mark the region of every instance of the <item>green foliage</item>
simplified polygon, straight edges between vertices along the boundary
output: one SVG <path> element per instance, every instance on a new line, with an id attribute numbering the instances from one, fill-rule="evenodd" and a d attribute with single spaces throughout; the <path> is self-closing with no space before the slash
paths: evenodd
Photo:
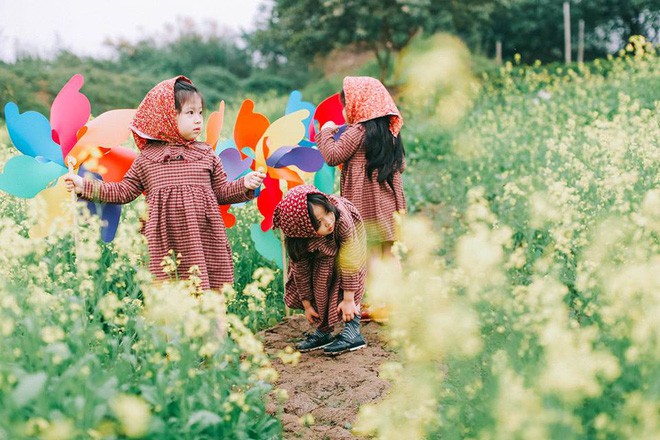
<path id="1" fill-rule="evenodd" d="M 272 75 L 268 73 L 264 72 L 262 73 L 256 73 L 245 80 L 243 84 L 245 91 L 255 94 L 263 94 L 270 91 L 280 94 L 285 94 L 296 88 L 290 79 Z"/>
<path id="2" fill-rule="evenodd" d="M 217 66 L 205 65 L 195 69 L 192 73 L 191 77 L 204 96 L 208 107 L 213 108 L 222 100 L 226 101 L 232 98 L 238 98 L 237 94 L 240 89 L 240 81 L 238 77 L 225 68 Z"/>
<path id="3" fill-rule="evenodd" d="M 391 66 L 392 55 L 406 46 L 428 17 L 429 2 L 416 0 L 410 1 L 381 0 L 357 1 L 337 1 L 333 0 L 320 3 L 314 0 L 297 1 L 287 0 L 277 0 L 274 4 L 267 23 L 251 37 L 251 47 L 263 53 L 270 50 L 292 60 L 309 60 L 318 54 L 327 54 L 334 48 L 351 44 L 361 45 L 376 55 L 380 71 L 380 76 L 383 80 Z M 278 61 L 276 57 L 270 61 Z"/>
<path id="4" fill-rule="evenodd" d="M 2 194 L 0 198 L 0 244 L 3 282 L 0 286 L 0 334 L 3 340 L 0 355 L 0 438 L 85 438 L 90 437 L 191 438 L 278 438 L 281 430 L 279 422 L 265 410 L 265 395 L 270 392 L 274 373 L 260 343 L 246 326 L 256 330 L 275 323 L 283 314 L 282 281 L 267 271 L 254 280 L 252 274 L 257 264 L 270 265 L 257 254 L 242 229 L 256 217 L 249 207 L 237 211 L 239 230 L 229 232 L 236 263 L 236 284 L 242 291 L 197 293 L 192 283 L 153 284 L 146 270 L 147 259 L 145 242 L 138 230 L 142 202 L 125 207 L 116 240 L 109 244 L 99 242 L 99 222 L 80 213 L 79 230 L 66 223 L 46 239 L 29 239 L 26 232 L 34 221 L 33 204 Z"/>
<path id="5" fill-rule="evenodd" d="M 372 271 L 369 288 L 374 302 L 381 300 L 392 308 L 389 337 L 400 348 L 401 362 L 383 365 L 380 373 L 392 382 L 388 396 L 373 407 L 364 406 L 355 425 L 360 433 L 382 438 L 499 439 L 585 439 L 656 438 L 660 434 L 657 415 L 660 408 L 660 353 L 656 316 L 660 301 L 657 274 L 660 270 L 660 209 L 658 136 L 660 100 L 659 58 L 637 37 L 621 57 L 579 67 L 505 65 L 498 74 L 484 77 L 477 98 L 461 123 L 449 129 L 433 116 L 423 118 L 425 106 L 405 128 L 410 161 L 404 177 L 409 201 L 434 221 L 406 218 L 403 241 L 396 247 L 402 263 L 386 262 Z"/>
<path id="6" fill-rule="evenodd" d="M 520 0 L 511 2 L 501 2 L 490 14 L 487 28 L 483 28 L 479 36 L 481 47 L 486 54 L 494 55 L 495 41 L 502 41 L 504 57 L 510 57 L 517 53 L 521 54 L 526 62 L 532 62 L 537 59 L 544 61 L 561 60 L 564 55 L 564 32 L 563 3 L 551 0 Z M 609 0 L 583 0 L 570 2 L 573 60 L 577 52 L 578 24 L 579 20 L 585 20 L 585 59 L 605 56 L 613 46 L 617 49 L 633 35 L 644 35 L 657 42 L 658 35 L 658 20 L 660 20 L 660 9 L 654 0 L 629 0 L 613 2 Z"/>

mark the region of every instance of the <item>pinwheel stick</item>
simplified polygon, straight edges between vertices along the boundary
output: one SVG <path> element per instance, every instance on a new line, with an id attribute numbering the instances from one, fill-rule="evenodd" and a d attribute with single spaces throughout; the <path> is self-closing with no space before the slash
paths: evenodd
<path id="1" fill-rule="evenodd" d="M 287 269 L 286 251 L 285 244 L 285 236 L 282 230 L 281 233 L 281 239 L 282 261 L 283 287 L 283 291 L 284 297 L 286 294 L 286 285 L 288 276 Z M 291 315 L 291 311 L 289 307 L 285 304 L 285 316 L 288 317 Z M 261 165 L 256 169 L 260 172 L 267 172 Z"/>
<path id="2" fill-rule="evenodd" d="M 285 239 L 285 235 L 281 230 L 281 239 L 282 259 L 282 263 L 283 285 L 283 289 L 284 297 L 286 294 L 286 285 L 288 276 L 288 272 L 287 268 L 288 268 L 286 256 Z M 290 308 L 285 304 L 285 317 L 289 317 L 291 314 Z"/>
<path id="3" fill-rule="evenodd" d="M 73 217 L 74 233 L 73 231 L 74 238 L 74 242 L 76 258 L 78 256 L 79 242 L 78 226 L 77 209 L 77 196 L 75 190 L 71 192 L 71 200 L 73 209 L 72 213 Z M 70 174 L 75 174 L 74 170 L 74 166 L 76 163 L 76 159 L 70 155 L 67 159 L 68 170 Z"/>

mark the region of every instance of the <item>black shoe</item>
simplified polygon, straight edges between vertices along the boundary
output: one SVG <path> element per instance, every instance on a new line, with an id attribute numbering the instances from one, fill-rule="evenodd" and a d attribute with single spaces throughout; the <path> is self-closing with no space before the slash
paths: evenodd
<path id="1" fill-rule="evenodd" d="M 366 342 L 361 335 L 357 335 L 356 337 L 351 340 L 345 339 L 344 335 L 340 334 L 340 335 L 336 337 L 334 341 L 326 347 L 324 349 L 324 354 L 330 356 L 336 356 L 346 352 L 358 350 L 367 346 Z"/>
<path id="2" fill-rule="evenodd" d="M 327 346 L 331 344 L 334 340 L 334 336 L 330 333 L 325 333 L 321 336 L 313 332 L 308 334 L 304 340 L 296 344 L 296 349 L 300 352 L 307 352 L 322 348 Z"/>

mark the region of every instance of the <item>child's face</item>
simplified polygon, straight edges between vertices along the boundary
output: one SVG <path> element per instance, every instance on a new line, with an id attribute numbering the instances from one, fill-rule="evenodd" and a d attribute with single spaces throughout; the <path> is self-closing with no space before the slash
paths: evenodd
<path id="1" fill-rule="evenodd" d="M 184 139 L 189 141 L 194 140 L 200 135 L 203 125 L 203 108 L 201 99 L 199 95 L 195 94 L 187 101 L 183 103 L 181 111 L 177 115 L 177 121 L 179 133 Z"/>
<path id="2" fill-rule="evenodd" d="M 320 225 L 316 231 L 319 236 L 326 236 L 330 234 L 334 231 L 335 223 L 336 219 L 334 213 L 327 211 L 324 207 L 319 205 L 311 204 L 314 216 Z"/>

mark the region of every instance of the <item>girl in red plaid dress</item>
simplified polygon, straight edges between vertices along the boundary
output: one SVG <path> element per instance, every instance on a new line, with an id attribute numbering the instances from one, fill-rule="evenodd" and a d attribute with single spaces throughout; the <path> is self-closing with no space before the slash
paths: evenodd
<path id="1" fill-rule="evenodd" d="M 284 235 L 289 258 L 289 270 L 285 293 L 285 302 L 291 308 L 304 310 L 307 320 L 318 327 L 295 347 L 303 352 L 324 348 L 324 354 L 332 356 L 366 347 L 366 343 L 360 334 L 360 303 L 364 290 L 366 278 L 366 239 L 361 217 L 352 203 L 342 197 L 331 195 L 327 196 L 311 185 L 300 185 L 290 190 L 274 210 L 274 228 L 280 228 Z M 336 338 L 332 334 L 333 326 L 340 321 L 346 322 L 343 330 Z"/>
<path id="2" fill-rule="evenodd" d="M 370 256 L 374 258 L 390 256 L 393 243 L 399 239 L 395 213 L 404 213 L 406 209 L 406 201 L 403 189 L 402 174 L 405 167 L 405 155 L 400 133 L 403 122 L 401 115 L 388 91 L 379 80 L 369 77 L 345 77 L 341 97 L 344 108 L 344 116 L 348 124 L 347 128 L 338 127 L 331 121 L 324 125 L 316 140 L 318 147 L 327 163 L 332 166 L 342 165 L 340 184 L 341 195 L 351 201 L 361 214 L 365 224 Z"/>
<path id="3" fill-rule="evenodd" d="M 162 270 L 161 261 L 171 250 L 181 257 L 177 273 L 188 274 L 191 267 L 196 266 L 204 289 L 219 289 L 225 284 L 233 284 L 233 262 L 223 220 L 218 205 L 248 201 L 254 197 L 254 190 L 260 186 L 265 175 L 255 171 L 235 181 L 228 181 L 219 158 L 208 144 L 195 141 L 202 131 L 204 102 L 201 94 L 188 78 L 179 76 L 157 84 L 146 96 L 138 108 L 130 127 L 137 145 L 141 152 L 125 175 L 122 181 L 114 183 L 85 179 L 70 173 L 65 178 L 68 190 L 74 190 L 84 199 L 108 203 L 125 204 L 145 193 L 148 206 L 148 218 L 144 231 L 147 239 L 150 259 L 149 269 L 158 280 L 168 279 L 169 275 Z"/>

